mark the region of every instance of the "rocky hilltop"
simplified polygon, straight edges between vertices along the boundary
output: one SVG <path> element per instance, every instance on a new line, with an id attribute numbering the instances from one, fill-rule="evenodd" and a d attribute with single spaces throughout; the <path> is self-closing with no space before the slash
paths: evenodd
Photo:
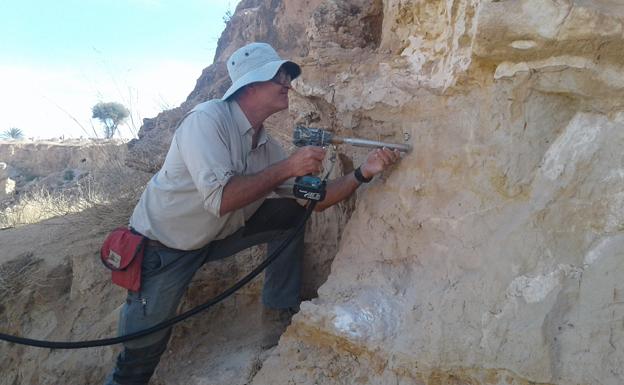
<path id="1" fill-rule="evenodd" d="M 392 170 L 358 191 L 357 198 L 312 218 L 306 238 L 306 292 L 309 297 L 275 349 L 261 353 L 253 335 L 259 285 L 255 284 L 211 313 L 177 329 L 174 340 L 157 373 L 156 384 L 366 384 L 619 385 L 624 383 L 624 280 L 624 196 L 621 191 L 624 178 L 624 5 L 614 0 L 311 0 L 242 0 L 222 36 L 214 64 L 204 70 L 186 103 L 145 122 L 138 141 L 131 143 L 127 164 L 149 172 L 158 169 L 179 119 L 197 103 L 221 95 L 228 85 L 224 60 L 238 47 L 249 41 L 266 41 L 303 66 L 303 75 L 294 82 L 290 110 L 267 122 L 271 133 L 288 144 L 294 122 L 323 127 L 341 135 L 410 143 L 414 149 Z M 113 330 L 113 313 L 122 296 L 107 287 L 103 276 L 87 274 L 91 256 L 84 252 L 71 258 L 72 281 L 56 291 L 70 294 L 75 308 L 97 320 L 92 331 L 76 320 L 54 332 L 55 323 L 28 319 L 29 324 L 14 331 L 26 333 L 41 325 L 39 336 L 105 335 Z M 97 383 L 110 366 L 111 350 L 101 350 L 80 356 L 56 352 L 36 355 L 20 349 L 3 362 L 11 374 L 2 384 L 52 384 L 81 377 L 83 383 Z M 197 304 L 240 274 L 239 264 L 221 264 L 202 273 L 190 291 L 184 306 Z M 362 161 L 366 151 L 341 147 L 336 174 L 346 173 Z M 105 298 L 97 309 L 87 301 L 96 292 Z M 238 256 L 236 262 L 254 264 L 254 257 Z M 63 359 L 70 363 L 61 370 L 54 365 Z M 14 369 L 27 358 L 27 369 Z M 41 299 L 32 293 L 31 303 Z"/>

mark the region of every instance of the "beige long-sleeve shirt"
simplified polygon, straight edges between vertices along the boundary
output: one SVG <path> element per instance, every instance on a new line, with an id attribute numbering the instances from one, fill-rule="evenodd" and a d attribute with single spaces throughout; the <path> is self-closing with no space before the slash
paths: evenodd
<path id="1" fill-rule="evenodd" d="M 253 128 L 236 101 L 211 100 L 195 107 L 184 119 L 174 134 L 171 145 L 161 170 L 151 178 L 130 219 L 130 225 L 139 232 L 151 239 L 159 241 L 169 247 L 184 250 L 197 249 L 216 239 L 221 239 L 237 231 L 263 202 L 264 198 L 254 202 L 244 208 L 219 216 L 223 188 L 232 176 L 254 174 L 273 164 L 286 158 L 286 154 L 280 145 L 262 129 L 259 136 L 257 147 L 252 149 Z M 279 186 L 275 191 L 279 195 L 292 197 L 292 179 Z"/>

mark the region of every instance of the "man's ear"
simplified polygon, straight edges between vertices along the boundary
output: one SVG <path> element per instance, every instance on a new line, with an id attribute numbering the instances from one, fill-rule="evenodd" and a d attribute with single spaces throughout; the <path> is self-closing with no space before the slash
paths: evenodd
<path id="1" fill-rule="evenodd" d="M 249 84 L 236 91 L 232 96 L 235 100 L 239 100 L 244 97 L 247 97 L 251 95 L 250 90 L 250 89 L 253 85 L 254 84 Z"/>

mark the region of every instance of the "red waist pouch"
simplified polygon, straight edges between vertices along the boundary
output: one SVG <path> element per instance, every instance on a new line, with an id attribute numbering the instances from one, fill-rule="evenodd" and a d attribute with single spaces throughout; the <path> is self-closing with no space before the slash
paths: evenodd
<path id="1" fill-rule="evenodd" d="M 101 260 L 106 267 L 112 270 L 112 282 L 131 291 L 139 291 L 141 282 L 141 270 L 144 253 L 145 242 L 147 238 L 127 228 L 121 227 L 115 229 L 108 235 L 103 244 L 100 251 Z"/>

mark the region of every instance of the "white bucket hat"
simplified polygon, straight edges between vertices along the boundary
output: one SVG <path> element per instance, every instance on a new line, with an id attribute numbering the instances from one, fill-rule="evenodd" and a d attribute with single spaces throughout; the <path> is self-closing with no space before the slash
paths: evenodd
<path id="1" fill-rule="evenodd" d="M 251 43 L 240 48 L 231 55 L 227 62 L 227 68 L 232 84 L 222 97 L 222 100 L 226 100 L 239 89 L 251 83 L 267 81 L 273 78 L 282 66 L 287 70 L 293 80 L 300 75 L 301 71 L 300 66 L 291 61 L 281 59 L 275 50 L 269 44 L 263 43 Z"/>

